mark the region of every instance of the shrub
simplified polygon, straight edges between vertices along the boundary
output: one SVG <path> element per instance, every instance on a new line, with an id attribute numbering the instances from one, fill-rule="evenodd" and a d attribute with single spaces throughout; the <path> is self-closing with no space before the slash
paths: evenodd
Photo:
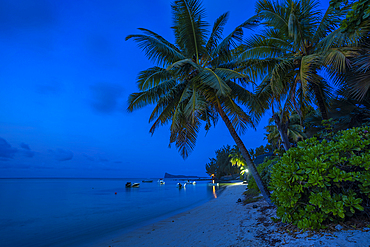
<path id="1" fill-rule="evenodd" d="M 368 214 L 370 210 L 370 170 L 370 127 L 366 126 L 359 128 L 354 128 L 339 132 L 331 138 L 331 142 L 324 139 L 320 142 L 315 137 L 299 142 L 297 147 L 289 149 L 273 167 L 271 176 L 270 187 L 273 192 L 271 198 L 277 207 L 277 215 L 284 223 L 292 223 L 302 229 L 317 229 L 322 228 L 331 221 L 338 222 L 355 215 Z"/>
<path id="2" fill-rule="evenodd" d="M 272 156 L 265 158 L 264 162 L 257 166 L 257 170 L 261 178 L 263 183 L 267 186 L 268 186 L 270 182 L 271 170 L 273 166 L 280 158 L 281 157 L 276 157 L 272 158 Z M 258 187 L 253 177 L 251 177 L 250 181 L 249 179 L 248 188 L 251 189 L 255 189 L 258 191 L 259 191 Z"/>

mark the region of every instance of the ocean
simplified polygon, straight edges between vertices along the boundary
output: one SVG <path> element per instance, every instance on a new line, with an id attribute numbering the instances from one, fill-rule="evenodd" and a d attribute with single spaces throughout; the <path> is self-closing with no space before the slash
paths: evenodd
<path id="1" fill-rule="evenodd" d="M 195 207 L 217 197 L 222 189 L 215 186 L 208 186 L 209 181 L 199 181 L 194 185 L 187 185 L 183 190 L 176 187 L 178 179 L 166 179 L 164 186 L 157 183 L 158 178 L 154 179 L 152 183 L 142 183 L 142 179 L 123 179 L 0 179 L 0 246 L 5 247 L 15 247 L 20 246 L 24 247 L 63 246 L 88 246 L 89 242 L 93 243 L 111 235 L 127 232 L 150 223 L 169 217 Z M 129 181 L 133 183 L 140 182 L 140 188 L 126 188 L 125 184 Z"/>

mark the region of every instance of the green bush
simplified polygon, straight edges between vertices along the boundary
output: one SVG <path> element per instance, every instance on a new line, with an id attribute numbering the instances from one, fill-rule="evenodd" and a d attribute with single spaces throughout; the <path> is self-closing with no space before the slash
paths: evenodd
<path id="1" fill-rule="evenodd" d="M 273 156 L 271 157 L 266 157 L 264 161 L 264 162 L 257 166 L 257 170 L 261 178 L 263 183 L 267 186 L 269 185 L 270 181 L 271 174 L 271 170 L 273 166 L 280 158 L 281 157 L 276 157 L 272 158 Z M 251 189 L 255 189 L 259 191 L 258 187 L 253 177 L 251 177 L 248 183 L 248 188 Z"/>
<path id="2" fill-rule="evenodd" d="M 370 170 L 370 127 L 366 126 L 359 128 L 354 128 L 339 132 L 328 141 L 324 139 L 320 142 L 315 137 L 299 142 L 297 147 L 289 149 L 277 163 L 273 166 L 271 175 L 270 188 L 273 192 L 271 198 L 277 207 L 277 215 L 284 223 L 292 223 L 302 229 L 315 229 L 324 228 L 326 223 L 342 221 L 354 215 L 369 215 L 370 211 Z"/>

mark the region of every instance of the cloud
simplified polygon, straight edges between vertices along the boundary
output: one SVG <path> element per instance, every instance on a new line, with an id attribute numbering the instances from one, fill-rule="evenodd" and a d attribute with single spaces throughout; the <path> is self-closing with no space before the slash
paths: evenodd
<path id="1" fill-rule="evenodd" d="M 102 162 L 109 162 L 109 160 L 105 158 L 100 158 L 99 161 Z"/>
<path id="2" fill-rule="evenodd" d="M 28 150 L 30 150 L 30 149 L 29 145 L 22 142 L 21 145 L 20 143 L 21 148 Z"/>
<path id="3" fill-rule="evenodd" d="M 30 158 L 34 157 L 35 153 L 36 152 L 25 150 L 22 152 L 24 156 Z"/>
<path id="4" fill-rule="evenodd" d="M 36 152 L 31 151 L 31 150 L 28 144 L 22 143 L 20 144 L 22 145 L 20 145 L 22 149 L 21 151 L 25 157 L 31 158 L 34 157 L 35 153 Z"/>
<path id="5" fill-rule="evenodd" d="M 90 88 L 93 96 L 91 103 L 91 107 L 96 111 L 100 113 L 107 114 L 109 114 L 117 110 L 118 102 L 119 100 L 122 96 L 123 89 L 120 85 L 105 83 L 107 84 L 101 83 L 97 83 L 99 84 L 96 84 Z"/>
<path id="6" fill-rule="evenodd" d="M 58 149 L 54 151 L 53 150 L 49 150 L 49 152 L 53 154 L 55 159 L 58 161 L 67 161 L 72 159 L 73 157 L 73 153 L 71 151 L 62 149 Z"/>
<path id="7" fill-rule="evenodd" d="M 84 157 L 90 161 L 94 161 L 96 160 L 92 157 L 85 154 L 83 154 Z"/>
<path id="8" fill-rule="evenodd" d="M 0 137 L 0 160 L 5 161 L 14 158 L 14 154 L 18 152 L 18 149 L 14 148 L 12 148 L 10 144 L 4 139 Z"/>

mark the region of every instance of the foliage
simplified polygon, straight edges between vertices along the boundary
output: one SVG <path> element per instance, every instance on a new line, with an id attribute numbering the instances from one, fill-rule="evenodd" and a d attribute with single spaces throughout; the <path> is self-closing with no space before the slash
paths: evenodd
<path id="1" fill-rule="evenodd" d="M 249 173 L 247 164 L 241 153 L 239 149 L 235 144 L 233 148 L 232 148 L 230 156 L 232 165 L 240 168 L 240 171 L 241 179 L 248 180 L 249 180 Z M 259 156 L 264 156 L 262 155 L 270 154 L 273 152 L 273 148 L 271 145 L 267 144 L 266 146 L 262 145 L 256 148 L 255 150 L 251 149 L 249 151 L 254 161 L 256 162 L 256 158 Z M 256 184 L 255 184 L 255 180 L 252 178 L 256 187 L 258 191 L 258 188 Z M 260 173 L 257 167 L 257 171 Z"/>
<path id="2" fill-rule="evenodd" d="M 322 121 L 318 111 L 313 110 L 307 117 L 304 122 L 306 135 L 309 137 L 315 136 L 319 139 L 326 139 L 325 133 L 332 132 L 336 132 L 350 128 L 354 127 L 358 127 L 370 121 L 370 112 L 369 110 L 370 104 L 368 100 L 365 100 L 361 102 L 353 99 L 348 98 L 338 99 L 333 100 L 329 113 L 330 119 Z"/>
<path id="3" fill-rule="evenodd" d="M 287 129 L 287 134 L 290 144 L 291 142 L 294 146 L 298 141 L 303 140 L 306 138 L 306 134 L 304 132 L 304 127 L 300 125 L 300 119 L 298 114 L 297 114 L 294 110 L 292 114 L 288 116 Z M 274 124 L 274 119 L 270 117 L 269 122 L 269 126 L 268 124 L 265 128 L 267 133 L 266 132 L 264 140 L 265 139 L 276 149 L 281 148 L 282 144 L 282 139 L 278 130 L 278 127 Z"/>
<path id="4" fill-rule="evenodd" d="M 248 166 L 238 146 L 236 145 L 234 145 L 229 156 L 231 164 L 239 169 L 240 174 L 240 178 L 246 179 L 247 175 L 246 169 L 248 169 Z M 255 154 L 253 149 L 248 150 L 253 160 L 255 155 Z"/>
<path id="5" fill-rule="evenodd" d="M 215 152 L 216 156 L 216 158 L 210 158 L 210 162 L 206 164 L 206 171 L 210 176 L 214 175 L 214 176 L 217 180 L 223 176 L 228 175 L 238 174 L 239 173 L 239 169 L 231 163 L 231 159 L 230 155 L 232 151 L 229 145 L 225 146 L 224 146 L 220 149 L 219 149 Z"/>
<path id="6" fill-rule="evenodd" d="M 337 9 L 348 8 L 348 6 L 352 6 L 350 11 L 348 11 L 346 18 L 342 21 L 341 26 L 342 29 L 347 32 L 353 32 L 361 27 L 364 22 L 369 20 L 370 16 L 370 0 L 359 0 L 355 1 L 343 0 L 331 0 L 330 3 L 333 7 Z"/>
<path id="7" fill-rule="evenodd" d="M 277 216 L 281 218 L 283 222 L 292 223 L 302 229 L 316 229 L 323 228 L 325 223 L 332 221 L 337 222 L 356 215 L 364 216 L 370 212 L 370 126 L 365 126 L 341 131 L 334 135 L 327 133 L 328 137 L 320 142 L 314 137 L 298 143 L 298 147 L 289 149 L 273 167 L 271 176 L 270 189 L 273 190 L 272 199 L 277 207 Z"/>
<path id="8" fill-rule="evenodd" d="M 299 1 L 286 0 L 282 1 L 268 0 L 258 0 L 256 6 L 257 15 L 253 17 L 258 20 L 263 28 L 259 34 L 246 39 L 241 48 L 239 57 L 246 60 L 258 59 L 253 68 L 254 73 L 263 78 L 257 89 L 257 93 L 260 98 L 269 102 L 270 108 L 278 107 L 278 110 L 283 112 L 295 110 L 302 118 L 306 107 L 312 104 L 316 104 L 320 110 L 323 119 L 327 119 L 327 109 L 332 97 L 332 88 L 320 71 L 325 70 L 329 76 L 344 71 L 346 67 L 346 60 L 353 52 L 343 47 L 349 42 L 349 37 L 339 29 L 340 20 L 346 15 L 345 10 L 338 11 L 330 5 L 323 14 L 318 8 L 319 2 L 315 0 Z M 284 107 L 280 106 L 285 102 Z"/>
<path id="9" fill-rule="evenodd" d="M 253 105 L 253 95 L 245 87 L 250 81 L 246 75 L 239 72 L 236 65 L 232 62 L 233 54 L 232 50 L 242 41 L 243 29 L 254 24 L 244 23 L 234 29 L 230 34 L 223 38 L 223 31 L 229 16 L 228 11 L 217 18 L 211 30 L 208 29 L 209 25 L 205 20 L 205 10 L 199 0 L 175 0 L 171 5 L 174 23 L 172 27 L 176 41 L 172 43 L 153 31 L 143 28 L 139 28 L 140 34 L 127 35 L 126 40 L 133 39 L 143 51 L 149 60 L 153 61 L 156 65 L 139 73 L 137 83 L 140 91 L 129 96 L 129 103 L 128 110 L 132 111 L 154 103 L 154 108 L 148 120 L 154 123 L 149 131 L 153 134 L 160 125 L 170 124 L 170 143 L 175 143 L 177 149 L 185 159 L 194 148 L 202 123 L 207 131 L 216 124 L 220 114 L 227 115 L 231 122 L 231 128 L 242 133 L 248 127 L 254 127 L 253 120 L 242 108 Z"/>
<path id="10" fill-rule="evenodd" d="M 262 155 L 266 154 L 271 153 L 274 151 L 274 147 L 272 145 L 268 144 L 264 145 L 262 145 L 256 148 L 255 151 L 255 155 L 256 157 Z"/>
<path id="11" fill-rule="evenodd" d="M 276 156 L 271 156 L 273 157 L 266 157 L 264 162 L 261 164 L 257 166 L 258 173 L 259 173 L 264 184 L 267 186 L 270 184 L 271 171 L 273 166 L 279 161 L 280 157 Z M 249 189 L 254 189 L 258 190 L 257 184 L 253 178 L 252 177 L 249 181 L 248 186 Z"/>
<path id="12" fill-rule="evenodd" d="M 336 79 L 337 84 L 341 84 L 341 90 L 339 93 L 347 97 L 347 98 L 354 99 L 362 101 L 369 101 L 370 95 L 369 89 L 370 87 L 370 36 L 369 38 L 370 30 L 370 20 L 369 22 L 368 29 L 361 32 L 361 35 L 357 42 L 358 50 L 356 56 L 349 59 L 349 67 L 344 74 L 337 76 Z"/>

